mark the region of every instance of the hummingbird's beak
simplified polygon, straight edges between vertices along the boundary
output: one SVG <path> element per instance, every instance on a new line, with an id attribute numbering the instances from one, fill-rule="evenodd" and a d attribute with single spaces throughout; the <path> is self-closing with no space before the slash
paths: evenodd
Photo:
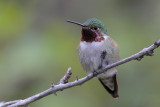
<path id="1" fill-rule="evenodd" d="M 73 21 L 69 20 L 65 20 L 70 23 L 72 23 L 83 27 L 87 27 L 86 26 L 80 23 Z"/>

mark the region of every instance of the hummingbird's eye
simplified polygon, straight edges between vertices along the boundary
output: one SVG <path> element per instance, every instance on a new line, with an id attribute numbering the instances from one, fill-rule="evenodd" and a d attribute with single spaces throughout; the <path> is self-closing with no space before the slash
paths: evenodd
<path id="1" fill-rule="evenodd" d="M 94 30 L 98 30 L 100 28 L 96 27 L 93 27 Z"/>

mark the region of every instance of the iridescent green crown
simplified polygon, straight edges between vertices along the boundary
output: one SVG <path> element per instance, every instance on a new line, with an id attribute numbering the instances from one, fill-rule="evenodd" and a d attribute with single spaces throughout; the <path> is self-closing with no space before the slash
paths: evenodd
<path id="1" fill-rule="evenodd" d="M 87 26 L 93 27 L 97 26 L 96 27 L 100 28 L 103 33 L 108 35 L 107 30 L 104 24 L 99 20 L 95 18 L 90 18 L 92 19 L 89 19 L 83 23 L 83 24 Z"/>

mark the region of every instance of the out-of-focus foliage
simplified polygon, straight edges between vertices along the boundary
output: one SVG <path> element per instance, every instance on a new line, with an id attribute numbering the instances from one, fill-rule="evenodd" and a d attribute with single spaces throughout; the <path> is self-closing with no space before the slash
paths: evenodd
<path id="1" fill-rule="evenodd" d="M 99 18 L 106 26 L 109 34 L 119 45 L 121 59 L 129 56 L 152 44 L 155 40 L 160 39 L 160 1 L 156 0 L 99 0 L 95 1 L 91 0 L 1 0 L 0 3 L 0 101 L 6 101 L 25 98 L 45 90 L 50 87 L 51 82 L 57 83 L 65 73 L 68 67 L 72 67 L 73 76 L 69 81 L 74 81 L 77 74 L 80 78 L 87 75 L 82 69 L 78 60 L 77 53 L 77 49 L 80 39 L 80 29 L 82 28 L 64 21 L 68 19 L 80 22 L 82 23 L 89 18 Z M 58 96 L 51 95 L 32 104 L 33 107 L 49 107 L 53 106 L 62 107 L 98 107 L 155 107 L 159 107 L 160 103 L 160 92 L 159 94 L 160 86 L 159 87 L 160 80 L 160 49 L 156 49 L 154 57 L 145 57 L 141 62 L 133 61 L 118 67 L 119 94 L 120 98 L 117 100 L 113 99 L 105 90 L 101 84 L 95 78 L 81 86 L 68 89 L 57 93 Z"/>

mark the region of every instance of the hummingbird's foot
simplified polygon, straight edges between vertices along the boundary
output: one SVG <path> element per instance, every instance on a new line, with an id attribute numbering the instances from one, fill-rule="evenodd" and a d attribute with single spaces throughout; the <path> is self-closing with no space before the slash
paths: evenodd
<path id="1" fill-rule="evenodd" d="M 93 74 L 93 76 L 97 76 L 98 72 L 96 71 L 94 71 Z"/>

